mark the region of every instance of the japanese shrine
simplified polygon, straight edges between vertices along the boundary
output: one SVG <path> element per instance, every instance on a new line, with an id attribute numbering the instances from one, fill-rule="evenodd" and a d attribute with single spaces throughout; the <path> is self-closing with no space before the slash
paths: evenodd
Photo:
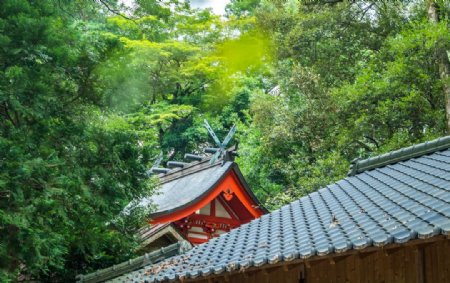
<path id="1" fill-rule="evenodd" d="M 150 215 L 150 225 L 141 229 L 141 237 L 143 241 L 143 251 L 151 251 L 174 243 L 184 238 L 194 245 L 200 244 L 260 217 L 266 212 L 247 184 L 234 158 L 237 154 L 235 148 L 225 149 L 235 131 L 235 126 L 231 129 L 224 141 L 220 142 L 205 119 L 205 125 L 218 147 L 205 149 L 205 153 L 211 153 L 210 157 L 191 154 L 186 154 L 184 158 L 191 162 L 183 162 L 171 161 L 167 163 L 168 168 L 158 168 L 160 161 L 159 159 L 151 170 L 152 174 L 158 174 L 160 186 L 156 194 L 140 201 L 140 206 L 148 206 L 153 205 L 157 210 Z"/>
<path id="2" fill-rule="evenodd" d="M 265 211 L 261 206 L 256 198 L 248 187 L 236 163 L 231 160 L 219 160 L 214 164 L 210 165 L 209 158 L 189 165 L 184 168 L 160 175 L 161 185 L 161 193 L 154 196 L 148 203 L 156 204 L 159 209 L 151 215 L 151 225 L 161 225 L 171 223 L 184 237 L 194 244 L 206 242 L 211 238 L 219 235 L 261 216 Z"/>

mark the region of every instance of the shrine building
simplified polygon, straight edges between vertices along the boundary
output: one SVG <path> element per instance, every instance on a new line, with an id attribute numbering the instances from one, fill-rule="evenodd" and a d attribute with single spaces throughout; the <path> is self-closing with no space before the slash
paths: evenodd
<path id="1" fill-rule="evenodd" d="M 159 177 L 159 189 L 151 197 L 140 200 L 139 206 L 153 206 L 156 210 L 149 216 L 151 224 L 141 229 L 140 234 L 143 241 L 142 252 L 150 252 L 160 248 L 168 246 L 185 239 L 193 245 L 198 245 L 262 216 L 267 212 L 250 189 L 234 159 L 236 152 L 232 149 L 224 152 L 221 157 L 216 160 L 212 159 L 213 156 L 205 157 L 192 154 L 186 154 L 185 159 L 191 162 L 180 162 L 172 161 L 167 163 L 167 168 L 154 168 L 150 171 Z M 209 149 L 212 154 L 216 149 Z"/>

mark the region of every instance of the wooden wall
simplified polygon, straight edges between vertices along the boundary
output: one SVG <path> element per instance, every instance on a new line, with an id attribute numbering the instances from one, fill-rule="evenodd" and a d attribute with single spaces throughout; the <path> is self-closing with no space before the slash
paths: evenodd
<path id="1" fill-rule="evenodd" d="M 195 281 L 201 283 L 263 283 L 267 282 L 304 283 L 348 283 L 352 282 L 377 283 L 435 283 L 450 282 L 450 239 L 441 239 L 433 242 L 415 245 L 410 245 L 384 250 L 379 249 L 368 252 L 355 253 L 344 256 L 311 261 L 306 264 L 302 262 L 263 269 L 251 270 L 205 280 Z"/>

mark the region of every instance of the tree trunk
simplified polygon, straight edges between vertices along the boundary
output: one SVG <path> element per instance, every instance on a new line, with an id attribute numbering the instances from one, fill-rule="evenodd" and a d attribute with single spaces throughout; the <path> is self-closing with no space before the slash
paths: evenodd
<path id="1" fill-rule="evenodd" d="M 443 89 L 445 101 L 446 116 L 447 128 L 447 133 L 450 134 L 450 80 L 449 82 L 450 74 L 450 64 L 446 49 L 438 46 L 437 45 L 436 50 L 435 49 L 440 78 L 443 84 Z M 431 0 L 427 0 L 428 4 L 428 20 L 432 23 L 436 24 L 440 21 L 438 9 L 439 10 L 438 4 L 435 1 Z"/>

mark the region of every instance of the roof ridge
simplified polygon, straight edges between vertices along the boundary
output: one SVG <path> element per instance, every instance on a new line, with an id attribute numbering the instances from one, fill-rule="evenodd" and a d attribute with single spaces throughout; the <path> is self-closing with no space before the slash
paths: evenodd
<path id="1" fill-rule="evenodd" d="M 217 160 L 215 163 L 211 164 L 209 163 L 210 159 L 206 159 L 193 164 L 189 163 L 190 165 L 183 168 L 179 168 L 173 169 L 167 173 L 165 174 L 161 174 L 157 177 L 159 177 L 159 184 L 162 184 L 167 183 L 172 181 L 195 173 L 201 171 L 217 166 L 221 166 L 224 164 L 221 159 Z"/>
<path id="2" fill-rule="evenodd" d="M 201 160 L 189 162 L 185 163 L 185 167 L 172 168 L 174 169 L 162 168 L 169 170 L 167 172 L 158 174 L 160 180 L 160 184 L 168 182 L 203 170 L 219 165 L 223 165 L 229 161 L 234 162 L 233 154 L 230 155 L 227 153 L 236 151 L 238 146 L 234 145 L 226 150 L 224 155 L 219 157 L 214 163 L 210 163 L 214 155 L 200 156 Z M 182 173 L 187 173 L 188 174 L 179 174 Z"/>
<path id="3" fill-rule="evenodd" d="M 163 178 L 170 175 L 178 172 L 182 170 L 200 165 L 211 159 L 211 156 L 198 156 L 202 158 L 201 160 L 196 161 L 186 162 L 186 166 L 185 166 L 181 168 L 164 168 L 162 169 L 167 169 L 169 170 L 165 173 L 154 174 L 161 178 Z"/>
<path id="4" fill-rule="evenodd" d="M 377 168 L 407 160 L 450 148 L 450 136 L 446 136 L 433 140 L 418 144 L 413 145 L 408 147 L 393 151 L 373 157 L 362 160 L 357 159 L 353 160 L 349 171 L 347 176 L 353 176 L 360 173 Z"/>

